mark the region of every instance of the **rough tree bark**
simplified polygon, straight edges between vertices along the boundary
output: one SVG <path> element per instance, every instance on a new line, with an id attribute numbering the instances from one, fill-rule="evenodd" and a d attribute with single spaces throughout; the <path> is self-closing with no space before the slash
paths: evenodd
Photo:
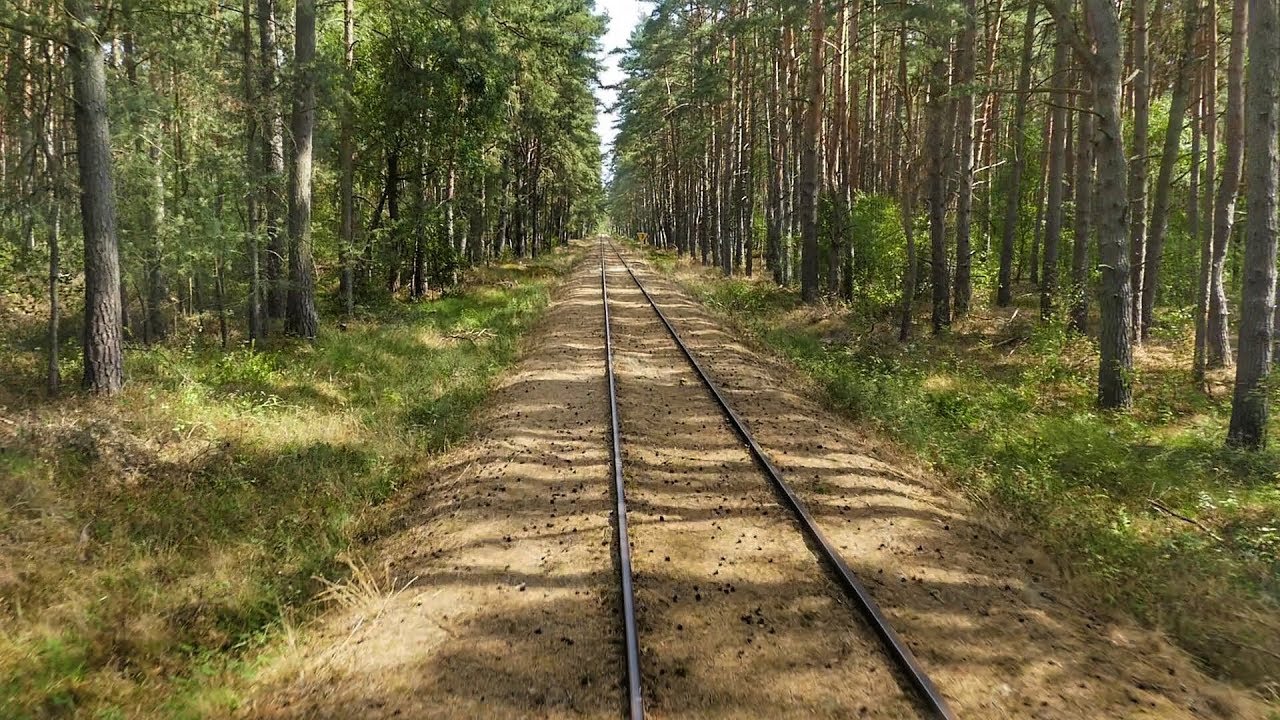
<path id="1" fill-rule="evenodd" d="M 287 285 L 285 236 L 281 231 L 284 202 L 280 194 L 285 173 L 283 114 L 276 94 L 280 64 L 280 51 L 276 41 L 275 18 L 276 0 L 257 0 L 258 12 L 261 77 L 258 101 L 263 113 L 262 128 L 262 140 L 266 171 L 261 179 L 263 219 L 267 240 L 266 271 L 266 302 L 267 316 L 273 319 L 283 319 L 286 313 Z"/>
<path id="2" fill-rule="evenodd" d="M 251 344 L 264 339 L 261 302 L 259 228 L 257 189 L 252 185 L 261 179 L 263 170 L 258 137 L 258 110 L 255 100 L 256 75 L 252 51 L 254 44 L 251 7 L 251 0 L 243 0 L 242 6 L 243 38 L 243 91 L 246 104 L 245 120 L 246 164 L 251 180 L 245 195 L 245 241 L 249 280 L 247 303 L 247 325 L 248 339 Z"/>
<path id="3" fill-rule="evenodd" d="M 1238 356 L 1232 412 L 1227 441 L 1232 446 L 1256 449 L 1266 446 L 1268 410 L 1266 382 L 1271 362 L 1277 250 L 1277 185 L 1280 162 L 1277 139 L 1280 129 L 1280 27 L 1276 0 L 1249 0 L 1249 17 L 1252 27 L 1249 33 L 1245 115 L 1247 122 L 1246 184 L 1248 212 L 1245 221 L 1244 276 L 1238 346 Z"/>
<path id="4" fill-rule="evenodd" d="M 83 384 L 91 393 L 112 395 L 123 388 L 124 372 L 121 333 L 120 263 L 116 230 L 105 64 L 102 44 L 97 35 L 99 21 L 90 0 L 66 0 L 65 6 L 69 19 L 69 56 L 73 86 L 74 110 L 81 195 L 80 200 L 85 252 L 85 322 L 83 340 Z"/>
<path id="5" fill-rule="evenodd" d="M 976 0 L 965 0 L 963 26 L 957 49 L 958 81 L 960 88 L 957 111 L 957 130 L 959 149 L 958 168 L 959 172 L 956 217 L 956 264 L 954 286 L 954 310 L 957 317 L 965 315 L 968 311 L 972 295 L 971 278 L 972 257 L 970 235 L 974 174 L 974 90 L 976 30 Z"/>
<path id="6" fill-rule="evenodd" d="M 1060 41 L 1071 43 L 1077 56 L 1090 72 L 1095 120 L 1096 190 L 1094 213 L 1102 278 L 1099 305 L 1100 315 L 1098 404 L 1105 409 L 1127 408 L 1132 402 L 1132 288 L 1129 275 L 1127 166 L 1123 138 L 1122 111 L 1122 71 L 1119 22 L 1112 0 L 1084 0 L 1083 5 L 1093 49 L 1075 32 L 1065 0 L 1043 0 L 1054 18 Z"/>
<path id="7" fill-rule="evenodd" d="M 899 341 L 906 342 L 910 337 L 912 322 L 912 308 L 915 292 L 917 259 L 914 235 L 913 195 L 912 180 L 910 176 L 911 154 L 906 138 L 912 124 L 910 97 L 908 93 L 907 44 L 907 21 L 904 17 L 899 28 L 900 49 L 898 67 L 898 81 L 899 97 L 897 101 L 898 129 L 896 133 L 898 142 L 897 152 L 898 162 L 897 175 L 901 209 L 901 219 L 906 242 L 906 261 L 903 277 L 900 308 Z"/>
<path id="8" fill-rule="evenodd" d="M 315 0 L 298 0 L 295 12 L 295 83 L 291 125 L 293 157 L 289 181 L 289 210 L 288 221 L 289 243 L 289 279 L 286 330 L 291 334 L 314 341 L 318 327 L 318 318 L 315 306 L 314 270 L 311 243 L 312 148 L 315 113 Z"/>
<path id="9" fill-rule="evenodd" d="M 948 78 L 945 59 L 940 55 L 931 62 L 929 77 L 929 105 L 925 144 L 929 159 L 927 185 L 931 249 L 930 268 L 932 308 L 931 321 L 933 333 L 939 333 L 950 324 L 950 278 L 946 240 L 945 215 L 946 196 L 945 159 L 949 149 L 943 135 L 947 103 L 946 99 Z"/>
<path id="10" fill-rule="evenodd" d="M 811 42 L 807 84 L 807 104 L 802 132 L 799 182 L 798 186 L 800 226 L 802 239 L 801 296 L 808 304 L 817 300 L 818 290 L 817 198 L 819 189 L 818 140 L 822 117 L 823 96 L 822 90 L 825 20 L 822 0 L 813 0 L 810 13 Z"/>
<path id="11" fill-rule="evenodd" d="M 353 136 L 354 110 L 354 57 L 355 39 L 354 0 L 344 0 L 344 29 L 343 36 L 344 58 L 343 89 L 344 93 L 342 119 L 340 134 L 340 241 L 342 268 L 341 287 L 345 316 L 350 317 L 354 311 L 354 235 L 355 223 L 354 200 L 354 159 Z"/>

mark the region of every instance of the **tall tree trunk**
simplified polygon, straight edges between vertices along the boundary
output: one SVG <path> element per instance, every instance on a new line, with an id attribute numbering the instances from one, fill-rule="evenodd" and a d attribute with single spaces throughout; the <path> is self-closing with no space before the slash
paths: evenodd
<path id="1" fill-rule="evenodd" d="M 1209 296 L 1209 310 L 1206 335 L 1207 353 L 1207 366 L 1212 368 L 1230 366 L 1233 361 L 1228 335 L 1228 303 L 1225 290 L 1225 276 L 1226 256 L 1235 220 L 1235 213 L 1244 163 L 1244 106 L 1245 98 L 1244 77 L 1245 49 L 1249 33 L 1249 0 L 1234 0 L 1227 75 L 1227 103 L 1225 111 L 1224 146 L 1222 174 L 1215 201 L 1213 228 L 1213 241 Z"/>
<path id="2" fill-rule="evenodd" d="M 1127 171 L 1122 129 L 1122 70 L 1119 22 L 1114 4 L 1109 0 L 1084 0 L 1083 5 L 1094 51 L 1084 46 L 1083 42 L 1072 36 L 1073 26 L 1065 0 L 1044 0 L 1054 17 L 1060 42 L 1076 41 L 1076 53 L 1090 70 L 1093 89 L 1093 109 L 1096 121 L 1095 140 L 1097 190 L 1094 211 L 1102 279 L 1099 304 L 1100 316 L 1098 404 L 1105 409 L 1127 408 L 1132 402 L 1132 287 L 1129 274 Z"/>
<path id="3" fill-rule="evenodd" d="M 224 271 L 225 262 L 220 256 L 215 262 L 215 298 L 219 327 L 220 347 L 225 351 L 229 345 L 229 328 L 226 315 L 226 300 L 225 296 Z"/>
<path id="4" fill-rule="evenodd" d="M 1133 160 L 1129 168 L 1129 242 L 1131 255 L 1130 274 L 1132 313 L 1134 324 L 1129 330 L 1137 337 L 1137 328 L 1143 324 L 1141 300 L 1141 292 L 1144 282 L 1146 248 L 1147 175 L 1150 93 L 1150 77 L 1148 55 L 1148 19 L 1147 0 L 1132 0 L 1132 47 L 1134 116 L 1133 129 L 1134 137 Z"/>
<path id="5" fill-rule="evenodd" d="M 1248 66 L 1246 72 L 1246 115 L 1249 119 L 1246 156 L 1247 214 L 1245 221 L 1244 277 L 1238 346 L 1239 352 L 1231 418 L 1227 441 L 1232 446 L 1255 449 L 1265 447 L 1267 439 L 1268 402 L 1266 384 L 1271 362 L 1277 251 L 1277 185 L 1280 172 L 1280 153 L 1277 143 L 1280 127 L 1280 27 L 1276 0 L 1249 0 Z"/>
<path id="6" fill-rule="evenodd" d="M 318 318 L 315 305 L 315 284 L 311 237 L 312 149 L 315 112 L 315 0 L 298 0 L 295 13 L 295 82 L 293 111 L 291 123 L 293 156 L 289 185 L 289 281 L 286 323 L 288 333 L 313 341 L 318 329 Z"/>
<path id="7" fill-rule="evenodd" d="M 47 239 L 49 252 L 48 281 L 49 316 L 47 331 L 48 348 L 46 382 L 48 397 L 55 397 L 59 394 L 61 386 L 60 363 L 60 302 L 58 288 L 59 278 L 61 271 L 60 258 L 61 209 L 55 196 L 48 216 Z"/>
<path id="8" fill-rule="evenodd" d="M 775 53 L 771 61 L 771 89 L 766 98 L 767 106 L 769 155 L 767 192 L 765 265 L 770 269 L 774 282 L 780 286 L 786 282 L 782 244 L 784 217 L 784 194 L 783 189 L 786 163 L 785 144 L 786 128 L 779 98 L 783 92 L 782 63 L 779 53 Z"/>
<path id="9" fill-rule="evenodd" d="M 976 0 L 965 0 L 963 26 L 957 50 L 958 78 L 961 94 L 958 101 L 957 118 L 959 186 L 956 215 L 956 247 L 955 296 L 954 309 L 957 317 L 966 315 L 971 299 L 971 264 L 972 258 L 970 235 L 974 174 L 974 90 L 976 30 Z"/>
<path id="10" fill-rule="evenodd" d="M 58 285 L 61 272 L 60 259 L 62 208 L 63 193 L 61 148 L 55 133 L 58 124 L 54 117 L 53 106 L 55 70 L 53 66 L 54 43 L 51 39 L 45 46 L 46 74 L 42 147 L 45 158 L 45 166 L 49 181 L 47 219 L 47 238 L 49 255 L 48 280 L 49 317 L 47 331 L 48 348 L 46 382 L 48 397 L 58 396 L 61 387 L 60 360 L 60 299 Z"/>
<path id="11" fill-rule="evenodd" d="M 801 259 L 801 298 L 808 303 L 816 302 L 818 294 L 818 275 L 817 200 L 819 189 L 818 147 L 823 105 L 822 80 L 824 61 L 824 43 L 825 19 L 822 0 L 813 0 L 810 13 L 811 42 L 807 84 L 807 99 L 801 144 L 801 166 L 798 186 L 800 223 L 802 240 Z"/>
<path id="12" fill-rule="evenodd" d="M 149 342 L 157 342 L 167 337 L 170 320 L 167 311 L 170 296 L 164 265 L 164 252 L 163 233 L 165 217 L 165 196 L 164 171 L 157 138 L 152 138 L 147 153 L 151 165 L 149 178 L 148 217 L 145 227 L 151 241 L 146 261 L 147 283 L 149 298 L 146 319 Z"/>
<path id="13" fill-rule="evenodd" d="M 907 18 L 903 17 L 899 28 L 898 89 L 897 110 L 899 131 L 898 164 L 897 173 L 902 226 L 906 243 L 906 260 L 903 277 L 900 307 L 899 342 L 905 342 L 910 338 L 912 323 L 912 309 L 915 293 L 917 259 L 914 231 L 913 189 L 910 174 L 910 149 L 905 139 L 912 125 L 910 98 L 908 84 L 907 44 L 908 36 Z"/>
<path id="14" fill-rule="evenodd" d="M 1168 124 L 1158 176 L 1153 198 L 1148 236 L 1145 251 L 1139 332 L 1144 342 L 1148 337 L 1152 322 L 1167 228 L 1174 166 L 1180 154 L 1182 132 L 1196 63 L 1195 39 L 1199 24 L 1200 0 L 1186 0 L 1183 31 L 1174 90 L 1171 99 Z"/>
<path id="15" fill-rule="evenodd" d="M 1094 117 L 1083 97 L 1081 101 L 1084 106 L 1079 114 L 1075 164 L 1075 210 L 1072 258 L 1070 323 L 1073 329 L 1083 334 L 1088 330 L 1089 264 L 1089 241 L 1092 219 L 1094 157 L 1093 159 Z"/>
<path id="16" fill-rule="evenodd" d="M 997 304 L 1003 307 L 1010 305 L 1013 299 L 1013 264 L 1015 245 L 1021 208 L 1023 174 L 1025 169 L 1027 148 L 1025 140 L 1027 108 L 1029 100 L 1035 32 L 1036 3 L 1031 3 L 1026 12 L 1026 22 L 1024 27 L 1023 44 L 1012 131 L 1014 156 L 1011 164 L 1002 236 L 998 281 Z"/>
<path id="17" fill-rule="evenodd" d="M 410 289 L 410 296 L 415 299 L 423 297 L 426 292 L 426 234 L 425 223 L 427 210 L 425 182 L 421 147 L 414 150 L 416 163 L 410 178 L 406 184 L 411 196 L 413 255 Z"/>
<path id="18" fill-rule="evenodd" d="M 391 245 L 388 258 L 387 291 L 393 294 L 399 291 L 401 284 L 401 262 L 403 239 L 403 230 L 400 223 L 399 202 L 399 148 L 392 148 L 386 155 L 386 190 L 388 217 L 388 232 Z M 495 243 L 500 243 L 494 249 L 495 256 L 501 253 L 500 244 L 505 237 L 506 209 L 504 204 L 499 223 L 499 232 L 495 238 Z"/>
<path id="19" fill-rule="evenodd" d="M 900 303 L 899 342 L 905 342 L 910 338 L 912 325 L 913 305 L 916 293 L 917 273 L 917 249 L 915 240 L 913 198 L 914 192 L 910 182 L 902 182 L 900 200 L 903 229 L 906 243 L 906 261 L 904 271 Z"/>
<path id="20" fill-rule="evenodd" d="M 1209 302 L 1215 220 L 1214 183 L 1216 172 L 1217 136 L 1217 15 L 1216 4 L 1210 3 L 1208 9 L 1209 16 L 1204 33 L 1203 45 L 1206 61 L 1202 74 L 1202 86 L 1200 96 L 1200 108 L 1205 146 L 1205 166 L 1201 181 L 1202 197 L 1192 201 L 1202 203 L 1200 264 L 1197 285 L 1197 303 L 1193 360 L 1193 377 L 1198 385 L 1203 386 L 1207 365 Z"/>
<path id="21" fill-rule="evenodd" d="M 354 312 L 354 256 L 355 252 L 354 169 L 353 127 L 354 121 L 354 60 L 355 38 L 354 0 L 344 0 L 344 30 L 343 35 L 344 57 L 342 126 L 340 132 L 340 241 L 342 268 L 341 285 L 344 313 L 349 318 Z"/>
<path id="22" fill-rule="evenodd" d="M 81 193 L 80 200 L 85 253 L 85 321 L 83 341 L 83 385 L 94 394 L 116 394 L 122 389 L 124 381 L 121 316 L 120 267 L 116 227 L 105 64 L 102 46 L 98 39 L 99 22 L 90 0 L 66 0 L 65 6 L 69 19 L 69 55 L 73 85 L 77 154 Z"/>
<path id="23" fill-rule="evenodd" d="M 273 319 L 285 318 L 287 301 L 286 238 L 281 231 L 284 204 L 281 189 L 284 182 L 285 170 L 283 115 L 277 87 L 281 62 L 276 35 L 276 0 L 257 0 L 258 12 L 261 76 L 260 92 L 258 98 L 263 114 L 262 131 L 263 153 L 266 164 L 266 171 L 261 179 L 263 219 L 267 238 L 266 277 L 267 289 L 266 296 L 267 316 Z"/>
<path id="24" fill-rule="evenodd" d="M 1029 281 L 1037 287 L 1040 283 L 1042 241 L 1045 227 L 1045 214 L 1046 196 L 1049 184 L 1050 149 L 1053 145 L 1050 141 L 1054 132 L 1054 113 L 1046 111 L 1044 126 L 1042 147 L 1037 168 L 1037 184 L 1035 200 L 1035 213 L 1031 236 L 1031 244 L 1029 252 Z"/>
<path id="25" fill-rule="evenodd" d="M 249 279 L 247 306 L 248 339 L 251 345 L 264 338 L 261 298 L 258 202 L 256 183 L 260 182 L 264 173 L 258 137 L 258 109 L 255 96 L 256 80 L 257 75 L 253 60 L 254 43 L 251 8 L 251 0 L 242 0 L 242 28 L 244 45 L 242 54 L 245 113 L 246 171 L 251 180 L 245 195 L 245 242 Z"/>
<path id="26" fill-rule="evenodd" d="M 932 304 L 931 323 L 935 335 L 950 324 L 950 280 L 945 226 L 946 180 L 945 176 L 946 156 L 949 152 L 944 129 L 947 104 L 946 96 L 948 79 L 945 60 L 939 57 L 931 63 L 929 75 L 928 127 L 926 132 L 925 147 L 929 159 L 928 170 L 928 195 L 931 246 L 930 269 Z"/>
<path id="27" fill-rule="evenodd" d="M 734 249 L 737 223 L 731 220 L 736 202 L 736 169 L 733 159 L 742 142 L 737 117 L 738 89 L 735 81 L 738 52 L 736 33 L 731 33 L 727 45 L 727 64 L 724 73 L 728 86 L 728 95 L 724 115 L 724 129 L 721 134 L 720 152 L 718 156 L 718 164 L 721 169 L 721 179 L 717 184 L 722 188 L 719 209 L 720 218 L 719 254 L 721 273 L 727 277 L 732 275 L 734 267 Z M 734 9 L 730 7 L 727 19 L 732 22 L 734 18 Z"/>
<path id="28" fill-rule="evenodd" d="M 1061 88 L 1066 84 L 1068 48 L 1066 42 L 1059 40 L 1055 45 L 1053 71 L 1055 90 L 1052 94 L 1052 128 L 1049 138 L 1049 157 L 1046 196 L 1045 221 L 1040 292 L 1040 313 L 1043 320 L 1050 320 L 1056 312 L 1059 283 L 1059 257 L 1063 220 L 1063 210 L 1067 139 L 1070 132 L 1067 127 L 1066 94 Z"/>

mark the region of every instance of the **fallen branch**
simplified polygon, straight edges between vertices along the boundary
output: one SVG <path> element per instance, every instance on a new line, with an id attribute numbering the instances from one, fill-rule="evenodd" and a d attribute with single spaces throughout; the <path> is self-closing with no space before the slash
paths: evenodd
<path id="1" fill-rule="evenodd" d="M 490 328 L 482 328 L 475 330 L 468 330 L 460 331 L 448 334 L 447 337 L 457 340 L 467 340 L 473 343 L 495 336 L 495 334 Z"/>
<path id="2" fill-rule="evenodd" d="M 1165 514 L 1182 521 L 1190 524 L 1196 527 L 1218 542 L 1225 544 L 1225 540 L 1199 521 L 1177 512 L 1158 500 L 1148 498 L 1147 501 L 1151 507 Z"/>

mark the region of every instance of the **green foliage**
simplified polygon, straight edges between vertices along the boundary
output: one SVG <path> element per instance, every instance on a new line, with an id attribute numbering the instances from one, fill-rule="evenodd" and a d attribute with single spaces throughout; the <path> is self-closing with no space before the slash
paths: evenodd
<path id="1" fill-rule="evenodd" d="M 886 306 L 897 302 L 901 294 L 900 275 L 906 261 L 906 241 L 902 226 L 900 205 L 894 200 L 882 195 L 861 192 L 855 197 L 851 213 L 851 235 L 853 239 L 854 292 L 873 305 Z"/>

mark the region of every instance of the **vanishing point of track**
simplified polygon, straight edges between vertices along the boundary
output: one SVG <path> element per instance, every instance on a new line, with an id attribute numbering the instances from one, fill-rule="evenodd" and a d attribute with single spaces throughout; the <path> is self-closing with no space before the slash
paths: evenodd
<path id="1" fill-rule="evenodd" d="M 680 335 L 618 250 L 609 242 L 609 246 L 641 292 L 720 409 L 732 428 L 747 446 L 755 462 L 766 475 L 785 506 L 791 511 L 802 532 L 848 596 L 857 606 L 893 661 L 931 716 L 951 720 L 955 715 L 905 643 L 892 627 L 870 594 L 817 526 L 811 514 L 727 401 L 724 395 L 681 339 Z M 629 718 L 639 720 L 644 717 L 639 650 L 621 448 L 621 438 L 609 310 L 605 244 L 602 240 L 600 247 L 601 287 L 605 329 L 606 366 L 611 415 L 612 460 L 615 498 L 619 574 L 621 582 L 621 599 L 626 658 Z"/>

